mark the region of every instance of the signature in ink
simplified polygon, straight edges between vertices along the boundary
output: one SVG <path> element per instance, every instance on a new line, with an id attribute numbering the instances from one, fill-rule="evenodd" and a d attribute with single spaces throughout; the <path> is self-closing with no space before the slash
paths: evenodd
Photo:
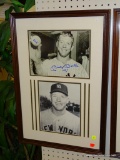
<path id="1" fill-rule="evenodd" d="M 38 44 L 38 41 L 35 39 L 32 40 L 37 44 Z"/>
<path id="2" fill-rule="evenodd" d="M 58 71 L 56 70 L 60 69 L 65 72 L 66 72 L 71 68 L 73 68 L 80 67 L 76 64 L 71 64 L 73 65 L 69 64 L 65 64 L 64 66 L 60 66 L 54 65 L 51 67 L 51 71 Z"/>

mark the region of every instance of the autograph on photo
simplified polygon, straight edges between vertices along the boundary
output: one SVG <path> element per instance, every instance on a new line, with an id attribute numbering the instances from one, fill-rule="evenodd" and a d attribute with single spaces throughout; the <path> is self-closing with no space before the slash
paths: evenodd
<path id="1" fill-rule="evenodd" d="M 73 68 L 80 67 L 76 64 L 70 65 L 71 64 L 66 64 L 63 66 L 58 66 L 54 65 L 51 67 L 51 71 L 58 71 L 56 70 L 61 69 L 61 70 L 66 72 L 70 69 L 68 68 Z"/>

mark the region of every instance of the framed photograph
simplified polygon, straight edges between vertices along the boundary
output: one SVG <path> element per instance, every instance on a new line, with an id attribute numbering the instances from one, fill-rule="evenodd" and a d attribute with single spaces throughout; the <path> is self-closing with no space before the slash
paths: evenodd
<path id="1" fill-rule="evenodd" d="M 40 120 L 40 130 L 43 131 L 55 132 L 58 133 L 70 135 L 76 135 L 80 136 L 81 135 L 80 130 L 81 132 L 80 121 L 80 93 L 81 89 L 80 88 L 80 84 L 63 83 L 47 82 L 43 82 L 39 81 L 38 83 L 39 87 L 38 86 L 39 92 L 39 97 L 38 95 L 40 102 L 39 100 L 40 112 L 39 110 L 40 116 L 39 114 Z M 73 94 L 77 91 L 78 94 L 77 95 Z"/>
<path id="2" fill-rule="evenodd" d="M 90 65 L 89 61 L 90 61 L 91 41 L 91 30 L 59 30 L 61 31 L 53 30 L 46 30 L 48 31 L 42 30 L 29 30 L 28 33 L 29 37 L 28 38 L 29 45 L 30 67 L 30 75 L 41 76 L 51 76 L 64 77 L 85 78 L 90 78 Z M 36 52 L 36 48 L 38 50 L 39 58 L 38 58 L 40 62 L 38 66 L 38 64 L 36 64 L 35 58 L 37 57 L 33 57 L 34 52 Z M 67 34 L 69 38 L 64 38 Z M 70 39 L 69 41 L 66 39 Z M 66 40 L 68 41 L 66 44 Z"/>
<path id="3" fill-rule="evenodd" d="M 110 150 L 111 154 L 116 154 L 116 156 L 120 156 L 120 123 L 120 119 L 119 115 L 120 111 L 120 102 L 119 98 L 120 94 L 120 9 L 114 9 L 114 21 L 113 38 L 113 49 L 112 66 L 112 71 L 111 92 L 111 133 L 110 146 Z"/>
<path id="4" fill-rule="evenodd" d="M 109 39 L 110 15 L 110 10 L 92 10 L 84 11 L 43 12 L 27 13 L 12 13 L 10 18 L 11 34 L 13 61 L 15 80 L 15 85 L 17 109 L 17 113 L 19 140 L 23 143 L 29 143 L 44 146 L 87 153 L 98 154 L 105 153 L 106 127 L 107 92 L 108 76 Z"/>

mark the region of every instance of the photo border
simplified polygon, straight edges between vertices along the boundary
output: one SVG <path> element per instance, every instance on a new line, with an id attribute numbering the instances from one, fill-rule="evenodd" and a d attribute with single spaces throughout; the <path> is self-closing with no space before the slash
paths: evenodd
<path id="1" fill-rule="evenodd" d="M 30 67 L 29 68 L 30 72 L 29 70 L 30 74 L 29 72 L 30 76 L 39 76 L 43 77 L 41 76 L 46 77 L 57 77 L 60 78 L 58 77 L 67 78 L 84 79 L 90 79 L 91 72 L 90 74 L 91 68 L 90 69 L 91 63 L 91 30 L 87 29 L 81 29 L 83 30 L 79 29 L 81 30 L 75 29 L 77 30 L 71 29 L 73 30 L 66 29 L 68 30 L 65 29 L 63 30 L 58 30 L 61 31 L 68 31 L 72 32 L 76 31 L 74 32 L 85 31 L 89 31 L 89 46 L 90 50 L 89 57 L 89 70 L 88 77 L 77 77 L 79 76 L 75 77 L 73 77 L 69 76 L 71 77 L 61 76 L 55 76 L 51 75 L 47 76 L 45 75 L 31 74 L 31 72 Z M 30 49 L 29 44 L 30 46 L 29 41 L 29 32 L 43 32 L 46 30 L 28 30 L 28 46 L 29 50 L 28 48 L 29 52 L 29 58 L 30 56 Z M 50 31 L 58 31 L 54 29 L 55 30 L 47 30 Z M 80 64 L 80 62 L 77 62 L 76 60 L 76 62 Z M 29 63 L 29 67 L 30 65 L 30 61 Z M 56 38 L 58 36 L 57 34 Z M 85 69 L 86 73 L 87 73 L 87 72 Z M 41 55 L 42 57 L 42 52 Z"/>
<path id="2" fill-rule="evenodd" d="M 16 96 L 17 114 L 18 130 L 18 134 L 20 142 L 25 143 L 30 143 L 32 144 L 55 148 L 69 150 L 79 152 L 90 153 L 92 154 L 105 153 L 106 130 L 106 119 L 107 107 L 107 103 L 108 75 L 108 69 L 109 49 L 109 44 L 110 24 L 110 10 L 83 10 L 81 11 L 62 11 L 46 12 L 16 13 L 12 13 L 10 17 L 11 35 L 12 46 L 13 64 L 15 79 L 15 90 Z M 100 132 L 100 149 L 94 149 L 81 147 L 68 145 L 66 143 L 65 145 L 61 144 L 48 142 L 35 140 L 33 139 L 25 139 L 23 136 L 23 128 L 21 104 L 21 100 L 20 83 L 19 64 L 19 61 L 17 53 L 18 53 L 18 49 L 16 28 L 16 19 L 33 18 L 50 18 L 57 17 L 55 18 L 64 17 L 95 17 L 93 16 L 98 16 L 96 17 L 102 16 L 104 20 L 103 25 L 103 49 L 102 58 L 103 56 L 102 65 L 102 80 L 101 85 L 101 112 L 100 114 L 102 118 L 101 117 Z"/>
<path id="3" fill-rule="evenodd" d="M 80 95 L 79 99 L 80 97 L 79 101 L 80 99 L 80 104 L 79 104 L 81 107 L 81 83 L 77 83 L 65 82 L 51 81 L 47 81 L 37 80 L 38 85 L 37 83 L 38 87 L 39 88 L 41 84 L 39 84 L 44 82 L 47 83 L 57 84 L 58 83 L 63 84 L 67 86 L 68 85 L 79 85 L 80 87 L 80 93 L 79 91 Z M 53 131 L 40 130 L 39 128 L 40 131 L 49 132 L 60 134 L 62 134 L 74 136 L 81 136 L 81 110 L 80 108 L 79 114 L 80 128 L 80 135 L 76 135 L 70 134 L 60 133 L 55 131 L 51 132 Z M 38 88 L 38 99 L 39 103 L 38 101 L 40 107 L 40 111 L 38 112 L 41 112 L 40 99 L 39 99 L 41 95 L 40 96 L 40 91 Z M 68 98 L 71 93 L 69 93 L 69 89 L 68 87 L 68 92 L 69 94 L 68 96 Z M 39 116 L 39 122 L 40 120 L 40 114 Z M 49 91 L 50 93 L 50 89 L 49 87 Z"/>

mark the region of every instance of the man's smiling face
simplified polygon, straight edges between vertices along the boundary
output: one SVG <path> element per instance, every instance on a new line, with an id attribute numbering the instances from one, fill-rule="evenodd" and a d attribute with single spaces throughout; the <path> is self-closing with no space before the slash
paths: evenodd
<path id="1" fill-rule="evenodd" d="M 67 57 L 69 55 L 73 48 L 73 39 L 67 35 L 60 35 L 59 39 L 56 44 L 57 48 L 58 48 L 58 52 L 61 57 Z"/>

